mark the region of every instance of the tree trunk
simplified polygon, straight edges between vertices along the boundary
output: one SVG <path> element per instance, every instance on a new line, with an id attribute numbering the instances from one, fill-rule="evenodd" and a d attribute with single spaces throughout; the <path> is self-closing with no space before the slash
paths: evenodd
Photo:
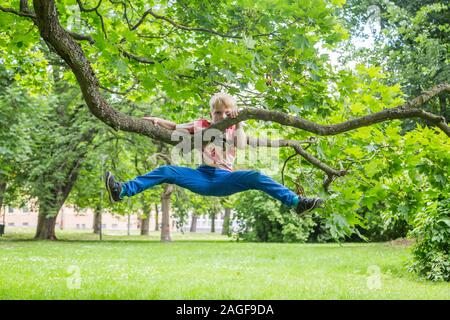
<path id="1" fill-rule="evenodd" d="M 128 213 L 127 222 L 127 236 L 130 236 L 131 234 L 130 230 L 131 226 L 131 218 L 130 213 Z"/>
<path id="2" fill-rule="evenodd" d="M 36 230 L 35 239 L 40 239 L 57 240 L 54 230 L 58 213 L 65 202 L 78 176 L 80 166 L 86 155 L 87 151 L 84 153 L 80 153 L 76 161 L 72 162 L 68 168 L 65 181 L 58 184 L 56 181 L 58 181 L 56 177 L 50 175 L 49 182 L 56 186 L 45 193 L 45 198 L 42 199 L 38 196 L 39 208 L 38 224 Z M 93 135 L 88 137 L 91 140 L 83 140 L 91 142 L 93 138 Z"/>
<path id="3" fill-rule="evenodd" d="M 150 214 L 150 209 L 148 205 L 144 202 L 143 205 L 143 215 L 141 218 L 141 235 L 149 235 Z"/>
<path id="4" fill-rule="evenodd" d="M 3 204 L 4 195 L 6 190 L 6 182 L 0 181 L 0 209 L 2 208 Z"/>
<path id="5" fill-rule="evenodd" d="M 159 211 L 158 204 L 155 203 L 155 231 L 159 231 Z"/>
<path id="6" fill-rule="evenodd" d="M 53 202 L 50 204 L 43 201 L 39 201 L 39 208 L 38 223 L 35 236 L 34 238 L 41 240 L 57 240 L 55 233 L 55 227 L 57 216 L 59 211 L 62 206 L 62 203 L 57 203 Z"/>
<path id="7" fill-rule="evenodd" d="M 6 182 L 0 181 L 0 217 L 1 215 L 1 214 L 3 206 L 3 202 L 4 196 L 6 189 Z M 2 220 L 0 220 L 0 224 L 3 224 L 5 220 L 6 216 L 6 206 L 5 209 L 3 212 Z"/>
<path id="8" fill-rule="evenodd" d="M 222 229 L 222 235 L 228 235 L 230 228 L 231 209 L 232 208 L 225 208 L 225 212 Z"/>
<path id="9" fill-rule="evenodd" d="M 141 235 L 145 235 L 148 236 L 149 234 L 150 215 L 148 212 L 147 215 L 142 218 L 141 219 Z"/>
<path id="10" fill-rule="evenodd" d="M 193 214 L 192 217 L 190 229 L 190 232 L 196 232 L 197 225 L 197 221 L 198 217 L 197 216 Z"/>
<path id="11" fill-rule="evenodd" d="M 448 122 L 450 119 L 450 112 L 447 112 L 447 99 L 445 94 L 443 94 L 439 96 L 440 112 L 440 113 Z"/>
<path id="12" fill-rule="evenodd" d="M 215 233 L 215 223 L 216 213 L 212 212 L 214 213 L 211 213 L 211 233 Z"/>
<path id="13" fill-rule="evenodd" d="M 173 185 L 167 185 L 163 193 L 161 198 L 162 200 L 162 212 L 161 237 L 161 242 L 170 242 L 171 240 L 170 229 L 170 205 L 171 207 L 170 197 L 173 190 Z"/>
<path id="14" fill-rule="evenodd" d="M 102 215 L 101 217 L 102 211 L 102 209 L 100 205 L 101 204 L 97 204 L 94 211 L 94 217 L 93 226 L 94 234 L 100 234 L 100 230 L 102 221 Z"/>

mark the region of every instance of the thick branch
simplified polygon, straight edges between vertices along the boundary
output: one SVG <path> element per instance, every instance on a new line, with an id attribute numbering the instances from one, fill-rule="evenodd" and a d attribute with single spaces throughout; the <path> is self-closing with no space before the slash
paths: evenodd
<path id="1" fill-rule="evenodd" d="M 213 125 L 210 127 L 222 130 L 236 123 L 250 119 L 254 119 L 277 122 L 282 125 L 290 126 L 323 136 L 330 135 L 334 135 L 382 122 L 395 119 L 416 118 L 421 118 L 428 121 L 441 129 L 446 134 L 450 137 L 450 128 L 447 124 L 444 117 L 430 113 L 418 108 L 432 98 L 443 92 L 450 92 L 450 84 L 440 84 L 404 104 L 394 108 L 388 108 L 376 113 L 360 117 L 337 124 L 327 125 L 318 124 L 314 122 L 298 117 L 288 115 L 288 114 L 276 111 L 271 111 L 263 109 L 251 108 L 245 109 L 239 113 L 238 117 L 232 119 L 230 118 Z"/>
<path id="2" fill-rule="evenodd" d="M 91 36 L 87 35 L 80 34 L 72 32 L 68 32 L 75 40 L 82 41 L 88 41 L 92 46 L 95 42 L 95 41 Z"/>

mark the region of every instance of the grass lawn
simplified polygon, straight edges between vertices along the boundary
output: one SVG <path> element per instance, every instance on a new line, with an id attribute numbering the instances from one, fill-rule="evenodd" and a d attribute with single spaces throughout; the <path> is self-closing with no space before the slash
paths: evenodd
<path id="1" fill-rule="evenodd" d="M 212 234 L 187 234 L 173 233 L 173 243 L 159 243 L 159 233 L 153 233 L 149 236 L 104 236 L 104 241 L 98 241 L 98 236 L 86 233 L 72 232 L 56 233 L 61 241 L 32 241 L 32 230 L 13 232 L 10 228 L 0 240 L 0 299 L 275 299 L 450 299 L 450 284 L 424 281 L 406 271 L 405 264 L 410 256 L 408 246 L 386 243 L 364 244 L 307 244 L 251 243 L 234 242 L 223 236 Z"/>

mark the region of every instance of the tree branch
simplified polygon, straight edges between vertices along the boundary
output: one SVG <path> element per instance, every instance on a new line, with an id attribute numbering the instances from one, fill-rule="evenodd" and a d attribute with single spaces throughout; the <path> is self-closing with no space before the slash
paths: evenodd
<path id="1" fill-rule="evenodd" d="M 217 35 L 223 37 L 240 39 L 243 37 L 228 34 L 224 34 L 210 29 L 204 28 L 194 27 L 190 27 L 179 24 L 171 19 L 154 13 L 152 9 L 148 9 L 143 15 L 140 19 L 131 29 L 131 30 L 135 30 L 143 23 L 145 19 L 149 14 L 153 16 L 156 19 L 163 20 L 169 23 L 175 27 L 179 29 L 185 30 L 188 31 L 197 31 L 209 33 Z"/>
<path id="2" fill-rule="evenodd" d="M 334 135 L 382 122 L 395 119 L 416 118 L 421 118 L 430 122 L 441 129 L 446 134 L 450 137 L 450 128 L 447 124 L 444 117 L 430 113 L 418 108 L 429 100 L 443 92 L 450 92 L 450 84 L 440 84 L 423 93 L 419 96 L 395 108 L 388 108 L 376 113 L 360 117 L 337 124 L 325 125 L 319 124 L 299 117 L 291 116 L 285 113 L 254 108 L 243 109 L 236 118 L 229 118 L 211 126 L 211 128 L 222 130 L 241 121 L 252 119 L 277 122 L 282 125 L 294 127 L 300 129 L 323 136 Z"/>
<path id="3" fill-rule="evenodd" d="M 20 11 L 17 11 L 11 8 L 7 8 L 0 6 L 0 11 L 11 13 L 23 17 L 31 18 L 35 23 L 36 21 L 36 16 L 28 7 L 28 1 L 24 0 L 20 0 Z M 73 32 L 67 32 L 75 39 L 81 41 L 87 41 L 91 44 L 95 43 L 94 39 L 91 36 L 80 34 Z M 102 0 L 99 2 L 101 3 Z M 87 10 L 82 10 L 85 11 Z"/>
<path id="4" fill-rule="evenodd" d="M 20 12 L 31 12 L 28 6 L 28 0 L 20 0 Z"/>
<path id="5" fill-rule="evenodd" d="M 75 40 L 82 41 L 88 41 L 91 45 L 95 44 L 95 41 L 91 36 L 87 35 L 80 34 L 72 32 L 68 32 Z"/>
<path id="6" fill-rule="evenodd" d="M 135 77 L 135 80 L 132 86 L 124 91 L 122 92 L 113 90 L 103 86 L 100 86 L 100 88 L 108 92 L 119 95 L 126 95 L 130 92 L 135 89 L 136 85 L 139 83 Z"/>
<path id="7" fill-rule="evenodd" d="M 182 25 L 167 17 L 154 13 L 152 9 L 148 9 L 134 26 L 131 27 L 130 30 L 134 31 L 143 23 L 148 15 L 152 15 L 156 19 L 163 20 L 167 22 L 176 28 L 188 31 L 196 31 L 208 33 L 216 35 L 221 37 L 228 38 L 237 39 L 241 39 L 244 37 L 234 35 L 227 33 L 228 34 L 221 33 L 211 29 L 199 27 L 191 27 Z M 267 37 L 271 36 L 276 35 L 276 32 L 272 32 L 268 33 L 256 34 L 251 35 L 251 37 Z"/>
<path id="8" fill-rule="evenodd" d="M 323 186 L 326 191 L 328 191 L 328 187 L 331 182 L 337 177 L 343 176 L 347 174 L 347 170 L 338 170 L 331 167 L 326 164 L 315 157 L 311 154 L 306 151 L 301 145 L 306 143 L 308 146 L 312 144 L 317 142 L 317 139 L 314 137 L 309 138 L 311 139 L 301 141 L 293 140 L 267 140 L 267 147 L 290 147 L 294 149 L 296 153 L 302 157 L 312 165 L 326 173 L 326 177 L 323 183 Z M 253 143 L 248 142 L 249 146 Z M 261 146 L 261 144 L 257 144 L 257 146 Z"/>
<path id="9" fill-rule="evenodd" d="M 77 0 L 78 5 L 81 12 L 95 12 L 98 17 L 100 18 L 102 30 L 105 36 L 105 38 L 108 38 L 105 27 L 103 17 L 98 11 L 99 8 L 103 0 L 99 0 L 99 2 L 96 7 L 92 8 L 85 8 L 82 3 L 81 0 Z"/>
<path id="10" fill-rule="evenodd" d="M 155 64 L 155 61 L 151 60 L 147 58 L 138 56 L 128 52 L 122 49 L 119 49 L 120 52 L 126 57 L 130 59 L 132 59 L 141 63 L 148 64 Z"/>
<path id="11" fill-rule="evenodd" d="M 106 30 L 104 23 L 104 21 L 103 16 L 99 13 L 97 9 L 96 8 L 95 12 L 100 19 L 101 23 L 102 30 L 104 34 L 106 39 L 108 38 Z"/>
<path id="12" fill-rule="evenodd" d="M 81 1 L 82 0 L 77 0 L 78 5 L 80 9 L 80 11 L 87 12 L 92 12 L 97 10 L 100 6 L 103 0 L 99 0 L 99 2 L 96 7 L 92 8 L 89 9 L 84 7 Z"/>
<path id="13" fill-rule="evenodd" d="M 124 50 L 120 48 L 119 47 L 119 52 L 123 54 L 126 57 L 133 60 L 146 64 L 155 64 L 156 62 L 147 58 L 135 55 Z M 92 36 L 80 34 L 68 31 L 68 32 L 75 40 L 82 41 L 88 41 L 91 45 L 95 44 L 95 40 L 91 37 Z M 157 62 L 160 63 L 167 59 L 162 59 Z"/>
<path id="14" fill-rule="evenodd" d="M 8 13 L 12 13 L 19 16 L 24 17 L 31 18 L 34 22 L 36 18 L 36 17 L 37 16 L 26 7 L 29 10 L 24 11 L 20 10 L 21 11 L 13 10 L 15 9 L 0 6 L 0 11 L 2 11 Z"/>

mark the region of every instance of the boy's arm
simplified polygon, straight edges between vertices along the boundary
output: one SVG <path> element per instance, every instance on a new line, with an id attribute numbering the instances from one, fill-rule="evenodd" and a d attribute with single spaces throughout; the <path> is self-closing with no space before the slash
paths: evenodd
<path id="1" fill-rule="evenodd" d="M 187 130 L 191 133 L 193 133 L 195 122 L 191 122 L 189 123 L 177 124 L 175 129 L 177 130 L 181 129 L 183 130 Z"/>
<path id="2" fill-rule="evenodd" d="M 158 125 L 168 129 L 171 130 L 188 130 L 190 134 L 195 132 L 194 131 L 195 122 L 184 123 L 182 124 L 178 124 L 174 122 L 159 118 L 155 117 L 143 117 L 143 119 L 151 121 L 154 125 Z"/>
<path id="3" fill-rule="evenodd" d="M 167 129 L 171 130 L 175 130 L 177 126 L 178 125 L 174 122 L 167 120 L 155 117 L 143 117 L 143 119 L 151 121 L 154 125 L 158 125 Z"/>

